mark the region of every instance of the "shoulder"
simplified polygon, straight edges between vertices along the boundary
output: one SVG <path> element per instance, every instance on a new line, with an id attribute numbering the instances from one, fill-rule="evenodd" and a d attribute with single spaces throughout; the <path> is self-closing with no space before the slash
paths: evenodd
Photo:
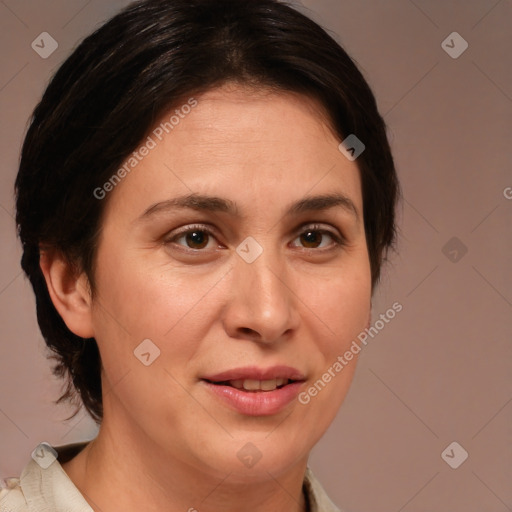
<path id="1" fill-rule="evenodd" d="M 92 511 L 65 472 L 60 464 L 83 448 L 88 443 L 76 443 L 55 448 L 55 449 L 46 443 L 41 443 L 34 451 L 29 461 L 23 469 L 19 478 L 7 478 L 0 482 L 0 512 L 29 512 L 35 510 L 63 510 L 62 505 L 68 512 Z"/>
<path id="2" fill-rule="evenodd" d="M 0 481 L 0 512 L 22 512 L 29 511 L 28 504 L 23 494 L 21 487 L 19 478 L 7 478 Z"/>
<path id="3" fill-rule="evenodd" d="M 309 508 L 310 512 L 346 512 L 339 509 L 330 499 L 320 483 L 314 475 L 309 465 L 306 470 L 304 481 L 304 487 L 309 503 Z"/>

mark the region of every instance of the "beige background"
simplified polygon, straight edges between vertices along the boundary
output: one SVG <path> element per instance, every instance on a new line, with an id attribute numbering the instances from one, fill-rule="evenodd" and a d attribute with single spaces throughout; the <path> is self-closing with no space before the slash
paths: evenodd
<path id="1" fill-rule="evenodd" d="M 303 0 L 303 10 L 329 29 L 355 59 L 371 85 L 386 121 L 404 193 L 400 216 L 401 231 L 399 253 L 386 268 L 381 286 L 374 298 L 374 320 L 397 300 L 404 308 L 363 350 L 354 384 L 334 423 L 312 454 L 310 464 L 334 502 L 350 511 L 399 512 L 503 512 L 512 509 L 512 320 L 512 199 L 506 199 L 507 187 L 512 187 L 512 2 L 508 0 L 385 0 Z M 95 426 L 83 413 L 70 422 L 63 421 L 71 410 L 51 404 L 59 394 L 59 384 L 51 375 L 37 324 L 32 291 L 19 268 L 20 250 L 14 232 L 12 191 L 22 138 L 30 115 L 49 78 L 79 40 L 128 2 L 91 0 L 1 0 L 0 5 L 0 239 L 0 314 L 1 336 L 0 381 L 0 477 L 17 476 L 40 440 L 59 445 L 95 437 Z M 46 60 L 32 51 L 31 43 L 44 30 L 57 40 L 60 48 Z M 454 440 L 470 454 L 457 470 L 447 466 L 440 454 Z M 440 45 L 455 30 L 470 44 L 467 50 L 455 60 Z M 461 259 L 446 243 L 455 236 L 468 249 Z"/>

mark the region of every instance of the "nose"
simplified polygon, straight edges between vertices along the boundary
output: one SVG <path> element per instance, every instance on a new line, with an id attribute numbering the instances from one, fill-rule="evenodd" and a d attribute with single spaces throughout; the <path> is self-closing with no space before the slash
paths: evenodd
<path id="1" fill-rule="evenodd" d="M 300 301 L 284 263 L 276 257 L 270 255 L 270 251 L 264 251 L 256 261 L 248 263 L 241 258 L 237 259 L 231 272 L 232 292 L 223 312 L 223 322 L 225 330 L 230 337 L 240 339 L 247 339 L 261 343 L 268 344 L 277 342 L 288 336 L 298 327 L 300 320 L 298 308 Z"/>

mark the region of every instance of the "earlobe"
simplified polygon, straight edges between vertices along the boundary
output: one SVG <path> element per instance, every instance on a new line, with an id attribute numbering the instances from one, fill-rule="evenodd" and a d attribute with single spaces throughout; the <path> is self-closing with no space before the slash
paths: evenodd
<path id="1" fill-rule="evenodd" d="M 58 250 L 41 250 L 40 265 L 52 302 L 68 328 L 76 335 L 86 339 L 94 336 L 91 311 L 92 301 L 90 295 L 87 277 L 84 273 L 77 275 L 75 270 L 65 257 Z"/>

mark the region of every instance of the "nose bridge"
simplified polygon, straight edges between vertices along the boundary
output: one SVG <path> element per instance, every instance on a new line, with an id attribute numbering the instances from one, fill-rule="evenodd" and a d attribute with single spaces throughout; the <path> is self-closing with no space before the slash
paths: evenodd
<path id="1" fill-rule="evenodd" d="M 244 272 L 247 273 L 250 285 L 248 298 L 253 300 L 261 309 L 270 308 L 272 302 L 286 302 L 287 290 L 283 282 L 286 272 L 282 265 L 276 262 L 276 258 L 266 257 L 262 255 L 257 261 L 245 267 Z"/>
<path id="2" fill-rule="evenodd" d="M 231 329 L 245 332 L 249 329 L 256 332 L 263 341 L 272 341 L 280 336 L 289 329 L 296 327 L 298 318 L 296 310 L 296 299 L 293 292 L 286 282 L 288 273 L 284 259 L 276 250 L 266 247 L 256 259 L 250 263 L 241 256 L 235 264 L 233 277 L 234 291 L 230 317 Z"/>

